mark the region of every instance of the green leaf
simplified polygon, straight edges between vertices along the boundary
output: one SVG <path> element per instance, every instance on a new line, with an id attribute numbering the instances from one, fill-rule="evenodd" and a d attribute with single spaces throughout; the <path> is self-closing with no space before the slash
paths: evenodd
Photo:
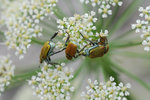
<path id="1" fill-rule="evenodd" d="M 122 26 L 128 19 L 133 13 L 136 9 L 137 11 L 137 7 L 144 1 L 142 0 L 133 0 L 132 2 L 122 14 L 118 20 L 116 21 L 116 25 L 115 23 L 111 29 L 111 32 L 110 33 L 112 34 L 122 27 Z"/>
<path id="2" fill-rule="evenodd" d="M 149 91 L 150 91 L 150 85 L 145 82 L 133 74 L 122 68 L 122 67 L 115 63 L 111 61 L 110 61 L 113 67 L 117 69 L 118 71 L 123 73 L 127 75 L 127 76 L 131 78 L 137 82 L 142 86 Z"/>

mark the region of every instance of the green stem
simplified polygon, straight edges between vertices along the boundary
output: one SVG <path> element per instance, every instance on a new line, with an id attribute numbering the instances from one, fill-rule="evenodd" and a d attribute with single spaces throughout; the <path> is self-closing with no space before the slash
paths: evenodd
<path id="1" fill-rule="evenodd" d="M 83 69 L 85 65 L 85 61 L 83 61 L 76 71 L 75 70 L 74 77 L 69 81 L 73 81 L 75 78 L 76 80 L 76 78 L 80 73 L 82 69 Z"/>
<path id="2" fill-rule="evenodd" d="M 23 74 L 19 75 L 15 75 L 10 82 L 11 83 L 10 86 L 6 87 L 6 89 L 9 89 L 17 86 L 21 84 L 32 77 L 32 76 L 38 74 L 36 73 L 40 71 L 40 69 L 36 69 L 38 70 L 34 70 L 30 72 Z"/>
<path id="3" fill-rule="evenodd" d="M 132 42 L 122 43 L 121 44 L 119 43 L 120 44 L 113 42 L 115 43 L 111 43 L 110 46 L 113 48 L 123 48 L 130 47 L 137 46 L 141 44 L 141 40 L 140 42 L 136 42 L 130 41 Z"/>
<path id="4" fill-rule="evenodd" d="M 99 32 L 102 28 L 103 30 L 104 17 L 103 19 L 101 14 L 100 17 L 101 15 L 100 19 L 100 23 L 98 27 L 99 27 Z"/>
<path id="5" fill-rule="evenodd" d="M 79 80 L 76 88 L 72 95 L 72 99 L 70 100 L 75 100 L 75 98 L 77 94 L 78 92 L 79 94 L 79 90 L 80 91 L 82 86 L 84 82 L 84 80 L 87 74 L 87 70 L 84 68 L 85 69 L 81 71 L 83 71 L 82 75 L 80 75 L 80 80 Z M 83 66 L 82 65 L 82 67 L 83 67 Z"/>
<path id="6" fill-rule="evenodd" d="M 63 10 L 58 6 L 56 6 L 57 9 L 61 16 L 62 15 L 63 17 L 67 17 Z"/>
<path id="7" fill-rule="evenodd" d="M 0 31 L 0 34 L 3 35 L 4 35 L 4 32 Z"/>
<path id="8" fill-rule="evenodd" d="M 137 53 L 139 52 L 120 52 L 116 51 L 118 52 L 114 52 L 111 54 L 116 55 L 117 54 L 118 55 L 130 57 L 139 58 L 146 59 L 150 59 L 150 54 L 146 53 L 148 52 L 144 53 L 139 53 L 141 52 Z"/>
<path id="9" fill-rule="evenodd" d="M 123 38 L 129 35 L 135 30 L 130 30 L 126 32 L 121 34 L 112 40 L 113 42 L 115 41 L 121 40 Z M 113 41 L 113 40 L 115 40 Z"/>
<path id="10" fill-rule="evenodd" d="M 89 11 L 89 10 L 87 6 L 88 5 L 84 3 L 82 4 L 82 8 L 85 14 L 86 13 Z"/>
<path id="11" fill-rule="evenodd" d="M 54 9 L 53 11 L 57 18 L 62 20 L 62 19 L 65 17 L 61 15 L 58 11 L 58 9 Z"/>
<path id="12" fill-rule="evenodd" d="M 110 60 L 106 57 L 104 60 L 103 58 L 101 62 L 104 73 L 105 76 L 103 77 L 106 78 L 105 81 L 108 81 L 110 76 L 114 77 L 115 78 L 115 82 L 118 83 L 120 82 L 118 77 L 118 73 L 113 69 L 112 69 L 111 65 L 112 66 L 109 62 L 108 60 Z"/>
<path id="13" fill-rule="evenodd" d="M 41 45 L 42 45 L 46 42 L 44 42 L 35 38 L 32 38 L 32 42 L 30 43 L 35 43 Z"/>
<path id="14" fill-rule="evenodd" d="M 100 81 L 100 71 L 98 67 L 95 71 L 97 73 L 95 74 L 96 76 L 97 81 Z"/>
<path id="15" fill-rule="evenodd" d="M 74 3 L 73 5 L 72 0 L 66 0 L 66 3 L 71 14 L 74 14 L 75 12 Z"/>
<path id="16" fill-rule="evenodd" d="M 129 77 L 136 81 L 137 82 L 149 91 L 150 91 L 150 85 L 146 83 L 142 80 L 136 76 L 132 74 L 118 65 L 115 63 L 111 61 L 110 62 L 113 66 L 115 68 L 119 71 L 125 74 Z"/>
<path id="17" fill-rule="evenodd" d="M 111 33 L 110 31 L 111 35 L 115 32 L 116 32 L 116 30 L 120 29 L 122 26 L 132 14 L 134 12 L 138 6 L 139 5 L 144 1 L 142 0 L 133 0 L 132 2 L 127 8 L 121 15 L 119 19 L 118 19 L 116 24 L 112 26 L 114 27 L 111 28 Z"/>
<path id="18" fill-rule="evenodd" d="M 104 71 L 104 67 L 101 67 L 102 72 L 105 82 L 109 79 L 107 79 L 107 74 L 105 70 Z"/>
<path id="19" fill-rule="evenodd" d="M 42 31 L 44 37 L 48 37 L 52 34 L 50 33 L 53 33 L 57 30 L 49 30 L 48 28 L 44 27 Z"/>
<path id="20" fill-rule="evenodd" d="M 57 30 L 57 24 L 56 26 L 53 22 L 52 24 L 51 21 L 47 20 L 45 21 L 43 21 L 40 23 L 42 26 L 44 28 L 48 30 Z M 47 28 L 45 28 L 45 27 L 46 27 Z"/>
<path id="21" fill-rule="evenodd" d="M 113 22 L 118 12 L 119 8 L 118 4 L 117 6 L 115 6 L 113 14 L 111 17 L 111 19 L 110 17 L 106 23 L 105 27 L 108 28 L 108 26 L 112 25 Z"/>

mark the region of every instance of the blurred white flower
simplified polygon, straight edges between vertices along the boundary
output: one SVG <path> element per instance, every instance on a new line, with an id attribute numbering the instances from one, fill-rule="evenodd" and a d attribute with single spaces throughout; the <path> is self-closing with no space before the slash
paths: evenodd
<path id="1" fill-rule="evenodd" d="M 100 36 L 103 37 L 107 37 L 108 35 L 108 30 L 105 30 L 104 33 L 101 29 Z"/>
<path id="2" fill-rule="evenodd" d="M 12 61 L 11 61 L 9 56 L 0 56 L 0 93 L 4 91 L 6 86 L 8 86 L 10 83 L 10 81 L 14 75 L 14 71 L 15 67 L 16 66 L 12 65 Z"/>
<path id="3" fill-rule="evenodd" d="M 130 84 L 123 85 L 123 83 L 119 83 L 119 84 L 118 86 L 116 82 L 114 82 L 114 78 L 112 77 L 110 77 L 110 80 L 105 83 L 101 82 L 99 84 L 97 80 L 96 79 L 93 83 L 90 78 L 88 81 L 88 85 L 89 84 L 86 88 L 87 91 L 86 92 L 82 92 L 83 100 L 127 100 L 126 96 L 129 96 L 130 94 L 127 90 L 127 89 L 132 87 L 131 86 Z"/>
<path id="4" fill-rule="evenodd" d="M 138 15 L 143 19 L 138 19 L 136 20 L 136 24 L 132 24 L 131 27 L 131 28 L 135 30 L 135 32 L 139 33 L 139 32 L 143 33 L 141 34 L 141 38 L 143 39 L 142 45 L 146 46 L 144 48 L 145 51 L 149 51 L 150 49 L 150 6 L 149 6 L 145 8 L 141 7 L 139 9 L 140 14 Z"/>
<path id="5" fill-rule="evenodd" d="M 39 22 L 44 19 L 48 15 L 53 13 L 53 9 L 56 5 L 57 0 L 23 0 L 25 1 L 19 0 L 15 0 L 11 2 L 11 3 L 6 10 L 3 11 L 3 15 L 4 15 L 2 19 L 6 25 L 8 29 L 9 30 L 5 32 L 6 42 L 6 46 L 7 44 L 9 48 L 12 48 L 16 50 L 16 55 L 17 55 L 21 56 L 19 58 L 21 59 L 26 52 L 27 50 L 27 48 L 29 48 L 31 44 L 31 40 L 33 36 L 34 37 L 41 36 L 42 34 L 42 29 L 39 25 Z"/>
<path id="6" fill-rule="evenodd" d="M 32 78 L 29 82 L 29 86 L 30 84 L 34 90 L 34 95 L 37 95 L 42 100 L 70 100 L 71 92 L 75 91 L 74 90 L 74 87 L 71 86 L 70 79 L 72 79 L 73 78 L 72 71 L 70 71 L 67 67 L 63 67 L 66 65 L 63 63 L 61 65 L 57 65 L 51 66 L 53 65 L 48 65 L 44 62 L 41 66 L 42 67 L 41 72 L 39 72 L 37 76 L 32 76 Z"/>
<path id="7" fill-rule="evenodd" d="M 98 11 L 98 13 L 102 14 L 102 18 L 106 18 L 109 16 L 107 15 L 112 15 L 112 12 L 111 7 L 114 6 L 119 5 L 117 6 L 122 6 L 123 2 L 120 0 L 80 0 L 82 4 L 83 3 L 85 2 L 85 4 L 86 4 L 90 3 L 94 8 L 96 5 L 99 6 Z"/>

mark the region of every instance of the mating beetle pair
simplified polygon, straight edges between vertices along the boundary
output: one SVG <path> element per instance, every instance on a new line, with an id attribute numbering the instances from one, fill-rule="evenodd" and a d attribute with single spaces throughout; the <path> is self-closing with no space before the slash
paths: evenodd
<path id="1" fill-rule="evenodd" d="M 90 44 L 85 45 L 80 51 L 77 49 L 77 45 L 71 42 L 68 43 L 70 37 L 69 33 L 65 32 L 69 35 L 68 36 L 65 43 L 65 47 L 62 49 L 56 52 L 53 51 L 55 47 L 55 43 L 52 40 L 57 36 L 58 32 L 56 32 L 50 39 L 49 41 L 45 42 L 45 43 L 42 48 L 40 56 L 40 62 L 41 64 L 44 60 L 45 61 L 50 64 L 56 64 L 58 63 L 51 62 L 50 56 L 51 56 L 58 53 L 63 51 L 64 49 L 65 51 L 66 57 L 69 61 L 70 60 L 74 57 L 75 58 L 81 55 L 86 56 L 92 58 L 102 57 L 103 55 L 107 53 L 109 48 L 108 43 L 108 41 L 106 37 L 101 37 L 100 35 L 100 40 L 95 42 L 91 41 L 90 40 L 86 38 L 80 33 L 83 38 L 87 41 L 89 41 Z M 92 47 L 86 48 L 89 45 Z M 77 55 L 75 54 L 78 53 Z"/>

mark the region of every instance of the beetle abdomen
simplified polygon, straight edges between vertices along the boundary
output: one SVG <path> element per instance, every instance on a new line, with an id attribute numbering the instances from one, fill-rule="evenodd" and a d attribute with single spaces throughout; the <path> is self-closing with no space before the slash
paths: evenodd
<path id="1" fill-rule="evenodd" d="M 68 44 L 65 51 L 66 54 L 66 58 L 70 60 L 71 60 L 73 56 L 74 58 L 77 51 L 77 46 L 74 44 L 70 42 L 69 44 L 68 42 Z"/>
<path id="2" fill-rule="evenodd" d="M 45 44 L 43 46 L 41 50 L 40 57 L 40 63 L 42 63 L 44 59 L 45 60 L 47 57 L 47 55 L 51 47 L 50 48 L 49 41 L 45 42 Z"/>
<path id="3" fill-rule="evenodd" d="M 90 53 L 89 57 L 92 58 L 102 57 L 104 54 L 104 46 L 99 46 L 95 48 L 90 51 Z"/>

